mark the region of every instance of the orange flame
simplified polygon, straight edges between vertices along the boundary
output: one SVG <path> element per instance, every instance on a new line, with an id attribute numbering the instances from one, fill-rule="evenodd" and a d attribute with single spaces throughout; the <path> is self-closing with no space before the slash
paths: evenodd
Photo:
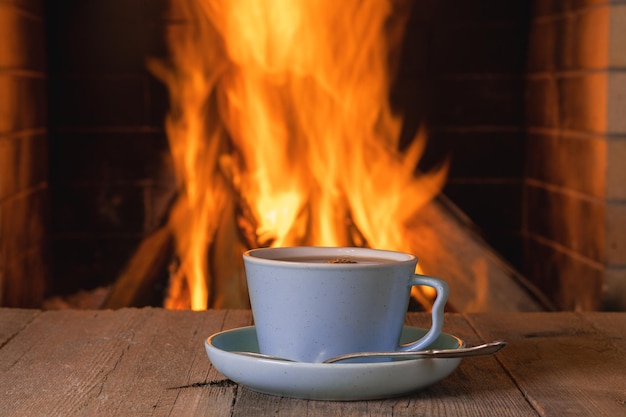
<path id="1" fill-rule="evenodd" d="M 393 1 L 281 0 L 173 0 L 172 15 L 184 21 L 170 28 L 171 63 L 150 61 L 150 68 L 169 88 L 172 107 L 166 125 L 181 194 L 169 223 L 176 234 L 181 265 L 191 296 L 190 308 L 205 309 L 211 297 L 212 280 L 207 263 L 209 248 L 221 243 L 215 240 L 221 222 L 234 207 L 248 224 L 254 225 L 255 245 L 366 245 L 379 248 L 411 251 L 406 226 L 417 211 L 440 191 L 446 178 L 446 166 L 427 174 L 414 174 L 425 144 L 425 134 L 422 130 L 403 153 L 398 150 L 402 120 L 392 114 L 388 100 L 391 79 L 389 65 L 390 38 L 387 26 L 393 11 Z M 233 304 L 223 299 L 221 307 Z"/>

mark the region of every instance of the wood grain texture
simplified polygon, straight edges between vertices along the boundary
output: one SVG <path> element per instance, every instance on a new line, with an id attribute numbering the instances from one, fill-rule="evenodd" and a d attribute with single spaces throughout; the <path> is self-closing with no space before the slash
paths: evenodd
<path id="1" fill-rule="evenodd" d="M 506 353 L 498 357 L 505 370 L 515 381 L 520 389 L 541 415 L 592 416 L 611 416 L 626 415 L 626 352 L 624 348 L 624 332 L 626 328 L 626 315 L 613 316 L 609 313 L 588 316 L 575 313 L 535 313 L 520 316 L 513 314 L 487 315 L 483 314 L 470 316 L 470 321 L 482 337 L 489 339 L 506 338 L 509 342 Z M 598 326 L 591 324 L 600 322 Z"/>
<path id="2" fill-rule="evenodd" d="M 502 338 L 510 344 L 495 356 L 465 359 L 453 374 L 436 384 L 407 396 L 374 401 L 334 402 L 301 400 L 264 395 L 233 383 L 213 368 L 205 353 L 203 344 L 206 337 L 221 330 L 250 325 L 252 320 L 250 310 L 169 311 L 161 309 L 145 308 L 102 311 L 48 311 L 0 309 L 0 389 L 0 416 L 102 416 L 125 415 L 158 416 L 248 416 L 255 415 L 300 416 L 340 415 L 345 416 L 419 416 L 611 416 L 624 415 L 626 410 L 626 342 L 624 336 L 626 313 L 513 313 L 447 314 L 444 331 L 457 335 L 471 345 Z M 423 327 L 431 325 L 428 313 L 409 313 L 407 324 Z"/>
<path id="3" fill-rule="evenodd" d="M 37 310 L 21 309 L 16 309 L 0 308 L 0 347 L 4 345 L 9 340 L 26 326 L 32 319 L 41 313 Z"/>

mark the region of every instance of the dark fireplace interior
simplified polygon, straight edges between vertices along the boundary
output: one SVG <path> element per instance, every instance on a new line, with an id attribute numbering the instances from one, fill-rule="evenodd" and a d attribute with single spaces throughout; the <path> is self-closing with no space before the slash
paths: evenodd
<path id="1" fill-rule="evenodd" d="M 390 102 L 405 118 L 403 137 L 408 141 L 422 124 L 428 131 L 428 146 L 419 168 L 427 169 L 449 158 L 450 172 L 442 195 L 471 220 L 470 232 L 478 234 L 502 259 L 542 293 L 559 310 L 626 310 L 626 117 L 626 1 L 544 0 L 418 0 L 411 2 L 396 1 L 398 9 L 410 14 Z M 165 86 L 146 69 L 147 58 L 167 56 L 164 34 L 167 26 L 181 23 L 167 14 L 168 0 L 0 0 L 0 306 L 41 307 L 45 300 L 111 286 L 144 239 L 163 224 L 177 192 L 164 125 L 170 101 Z M 163 291 L 162 283 L 151 289 L 157 294 Z"/>

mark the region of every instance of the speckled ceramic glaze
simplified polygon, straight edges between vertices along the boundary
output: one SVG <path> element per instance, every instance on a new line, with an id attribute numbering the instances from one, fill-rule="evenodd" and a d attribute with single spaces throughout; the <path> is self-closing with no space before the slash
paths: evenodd
<path id="1" fill-rule="evenodd" d="M 318 400 L 365 400 L 397 396 L 410 393 L 435 383 L 452 373 L 461 362 L 461 358 L 401 360 L 377 363 L 338 363 L 328 364 L 279 361 L 246 356 L 235 352 L 259 352 L 255 327 L 244 327 L 214 334 L 205 341 L 205 349 L 214 367 L 228 378 L 253 390 L 273 395 Z M 443 332 L 427 349 L 457 349 L 464 346 L 464 341 L 454 336 Z M 409 343 L 423 337 L 429 330 L 405 326 L 401 336 L 401 342 Z"/>
<path id="2" fill-rule="evenodd" d="M 244 253 L 244 262 L 260 352 L 303 362 L 319 362 L 339 354 L 364 351 L 419 350 L 432 343 L 440 335 L 443 325 L 443 312 L 449 293 L 448 285 L 441 279 L 414 274 L 417 258 L 411 254 L 362 248 L 306 247 L 256 249 Z M 426 285 L 436 289 L 437 297 L 433 306 L 431 329 L 420 340 L 402 346 L 399 341 L 409 300 L 411 287 L 416 285 Z M 369 258 L 382 259 L 386 262 L 358 263 L 331 263 L 290 260 L 316 256 L 325 259 L 348 261 Z"/>

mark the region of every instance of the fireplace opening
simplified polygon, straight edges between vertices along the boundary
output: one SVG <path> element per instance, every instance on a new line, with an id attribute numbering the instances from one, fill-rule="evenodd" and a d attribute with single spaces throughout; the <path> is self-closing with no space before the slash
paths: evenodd
<path id="1" fill-rule="evenodd" d="M 411 222 L 410 239 L 426 273 L 452 280 L 453 308 L 458 311 L 563 309 L 567 310 L 626 309 L 626 233 L 625 169 L 620 158 L 626 155 L 626 127 L 618 112 L 624 108 L 625 73 L 626 5 L 620 2 L 585 4 L 570 2 L 511 1 L 447 2 L 428 0 L 411 2 L 389 1 L 396 20 L 387 20 L 387 36 L 402 36 L 401 46 L 389 54 L 394 76 L 388 96 L 392 113 L 403 116 L 397 147 L 402 153 L 415 144 L 415 136 L 426 138 L 418 169 L 426 173 L 450 161 L 442 194 L 422 205 Z M 164 123 L 172 107 L 170 92 L 149 62 L 171 63 L 166 35 L 191 24 L 187 16 L 170 13 L 170 1 L 40 1 L 0 1 L 0 80 L 6 93 L 0 103 L 0 306 L 88 306 L 159 305 L 166 297 L 183 261 L 176 253 L 176 240 L 166 225 L 176 213 L 181 190 Z M 237 250 L 264 243 L 251 238 L 240 204 L 218 214 L 222 223 L 238 227 Z M 242 306 L 223 297 L 242 291 L 240 271 L 207 301 L 210 307 Z M 205 256 L 228 266 L 238 262 L 232 251 L 212 250 Z M 358 228 L 348 243 L 367 243 Z M 393 32 L 405 20 L 405 32 Z"/>

